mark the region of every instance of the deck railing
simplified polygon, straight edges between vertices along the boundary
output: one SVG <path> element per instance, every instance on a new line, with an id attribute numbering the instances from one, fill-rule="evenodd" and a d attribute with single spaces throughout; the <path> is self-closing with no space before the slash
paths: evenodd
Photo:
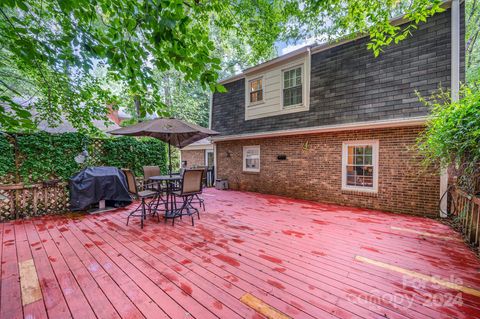
<path id="1" fill-rule="evenodd" d="M 466 241 L 475 248 L 479 247 L 480 225 L 480 197 L 469 194 L 460 189 L 456 188 L 451 193 L 452 197 L 451 206 L 451 212 Z"/>

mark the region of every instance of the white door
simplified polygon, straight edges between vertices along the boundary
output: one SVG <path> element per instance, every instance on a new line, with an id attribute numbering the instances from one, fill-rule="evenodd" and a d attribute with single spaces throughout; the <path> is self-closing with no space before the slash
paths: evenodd
<path id="1" fill-rule="evenodd" d="M 205 165 L 209 167 L 212 167 L 214 164 L 214 154 L 213 150 L 206 150 L 205 153 Z"/>

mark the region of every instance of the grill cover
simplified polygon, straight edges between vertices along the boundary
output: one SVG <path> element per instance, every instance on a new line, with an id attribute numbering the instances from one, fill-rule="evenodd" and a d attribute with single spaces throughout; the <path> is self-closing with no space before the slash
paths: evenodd
<path id="1" fill-rule="evenodd" d="M 132 202 L 131 198 L 129 194 L 126 179 L 122 171 L 114 167 L 89 167 L 84 169 L 72 177 L 69 184 L 70 194 L 70 210 L 85 210 L 91 205 L 102 200 L 110 201 L 111 206 L 113 201 L 115 206 L 124 206 Z"/>

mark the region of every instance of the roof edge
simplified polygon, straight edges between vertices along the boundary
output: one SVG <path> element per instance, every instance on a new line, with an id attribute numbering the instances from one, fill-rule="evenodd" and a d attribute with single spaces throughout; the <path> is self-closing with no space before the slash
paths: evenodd
<path id="1" fill-rule="evenodd" d="M 184 147 L 179 150 L 183 151 L 198 150 L 213 150 L 213 143 L 209 143 L 211 144 L 195 145 L 191 144 Z"/>

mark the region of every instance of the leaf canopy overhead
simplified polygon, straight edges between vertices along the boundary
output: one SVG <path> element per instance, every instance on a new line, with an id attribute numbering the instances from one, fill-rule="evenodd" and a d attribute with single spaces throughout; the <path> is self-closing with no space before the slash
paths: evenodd
<path id="1" fill-rule="evenodd" d="M 122 102 L 119 98 L 135 101 L 140 116 L 167 110 L 158 74 L 174 71 L 184 83 L 197 83 L 202 87 L 211 91 L 222 91 L 223 87 L 218 84 L 219 74 L 225 67 L 225 57 L 230 54 L 240 59 L 244 68 L 275 56 L 275 42 L 321 36 L 328 40 L 361 32 L 368 33 L 371 39 L 369 46 L 373 54 L 378 55 L 383 47 L 406 38 L 414 26 L 441 10 L 441 0 L 384 0 L 380 1 L 358 0 L 299 1 L 289 0 L 239 0 L 235 1 L 215 0 L 37 0 L 3 0 L 0 5 L 0 130 L 28 129 L 33 127 L 31 106 L 35 106 L 35 119 L 57 122 L 63 116 L 78 127 L 90 127 L 93 119 L 106 119 L 107 106 L 118 107 Z M 414 22 L 406 29 L 391 24 L 388 20 L 401 12 Z M 125 94 L 119 95 L 112 92 L 110 82 L 119 82 L 126 90 Z M 104 70 L 100 77 L 97 71 L 100 67 Z"/>

